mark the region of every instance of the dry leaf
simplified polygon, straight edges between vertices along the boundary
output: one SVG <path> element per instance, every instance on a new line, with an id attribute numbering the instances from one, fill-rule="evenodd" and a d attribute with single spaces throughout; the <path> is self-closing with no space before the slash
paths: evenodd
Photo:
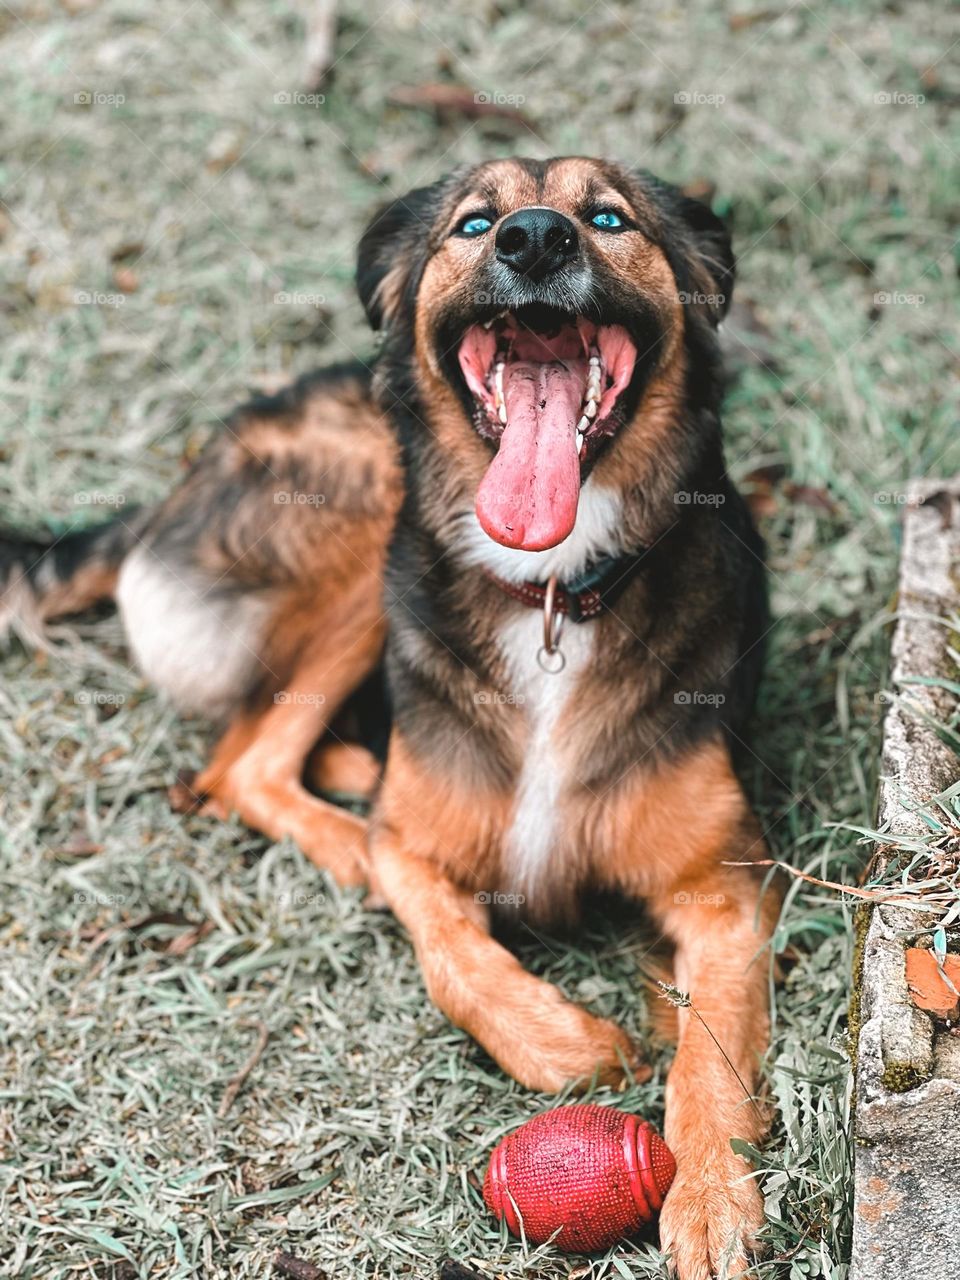
<path id="1" fill-rule="evenodd" d="M 906 951 L 906 981 L 914 1004 L 940 1018 L 955 1018 L 960 1011 L 960 956 L 949 954 L 943 960 L 943 973 L 938 969 L 936 957 L 933 951 L 920 948 L 911 948 Z M 956 990 L 950 989 L 950 982 Z"/>

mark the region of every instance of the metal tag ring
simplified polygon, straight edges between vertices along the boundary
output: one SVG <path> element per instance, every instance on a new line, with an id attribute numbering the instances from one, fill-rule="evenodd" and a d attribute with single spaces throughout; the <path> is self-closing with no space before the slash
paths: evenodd
<path id="1" fill-rule="evenodd" d="M 544 612 L 543 649 L 549 656 L 559 651 L 559 644 L 563 627 L 564 615 L 556 609 L 556 595 L 558 584 L 557 574 L 549 577 L 544 596 Z"/>
<path id="2" fill-rule="evenodd" d="M 538 664 L 546 673 L 557 674 L 564 669 L 566 660 L 562 650 L 556 648 L 551 651 L 542 646 L 537 653 Z"/>

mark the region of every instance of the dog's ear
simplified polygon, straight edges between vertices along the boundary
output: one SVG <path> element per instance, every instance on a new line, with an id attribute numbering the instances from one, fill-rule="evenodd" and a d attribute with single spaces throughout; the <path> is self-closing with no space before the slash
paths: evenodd
<path id="1" fill-rule="evenodd" d="M 696 284 L 708 298 L 708 309 L 718 324 L 726 314 L 732 301 L 736 265 L 730 234 L 722 220 L 702 201 L 678 193 L 676 208 L 677 215 L 693 239 L 694 248 L 692 274 Z"/>
<path id="2" fill-rule="evenodd" d="M 369 322 L 374 330 L 389 328 L 412 302 L 429 250 L 429 239 L 448 178 L 444 178 L 431 185 L 416 189 L 380 207 L 365 230 L 359 244 L 356 277 L 356 286 Z"/>
<path id="3" fill-rule="evenodd" d="M 677 188 L 643 172 L 639 178 L 648 195 L 653 197 L 665 225 L 666 241 L 663 247 L 671 263 L 683 300 L 703 311 L 714 324 L 719 324 L 728 311 L 732 298 L 735 275 L 735 259 L 729 233 L 723 221 L 702 201 L 686 196 Z"/>

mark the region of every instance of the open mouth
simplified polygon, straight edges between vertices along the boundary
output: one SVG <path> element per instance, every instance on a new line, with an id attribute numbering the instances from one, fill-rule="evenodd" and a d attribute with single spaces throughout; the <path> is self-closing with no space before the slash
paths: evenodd
<path id="1" fill-rule="evenodd" d="M 618 401 L 632 379 L 637 351 L 626 329 L 619 325 L 605 325 L 549 308 L 524 307 L 467 328 L 458 350 L 460 368 L 476 404 L 475 421 L 479 434 L 498 443 L 498 449 L 477 491 L 476 510 L 481 526 L 492 539 L 508 547 L 539 550 L 554 546 L 570 535 L 576 520 L 582 473 L 623 422 Z"/>

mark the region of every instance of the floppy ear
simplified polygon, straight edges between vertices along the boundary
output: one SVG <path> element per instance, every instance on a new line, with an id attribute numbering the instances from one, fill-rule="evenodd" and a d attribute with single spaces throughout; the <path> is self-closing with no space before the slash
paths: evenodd
<path id="1" fill-rule="evenodd" d="M 714 324 L 719 324 L 728 311 L 731 302 L 735 275 L 735 261 L 730 236 L 725 225 L 706 203 L 686 196 L 677 188 L 642 172 L 640 180 L 659 208 L 667 233 L 663 247 L 674 271 L 679 291 L 687 296 L 686 300 L 702 308 Z"/>
<path id="2" fill-rule="evenodd" d="M 694 249 L 692 275 L 699 290 L 716 300 L 707 307 L 717 324 L 726 314 L 731 303 L 735 277 L 735 260 L 730 235 L 725 225 L 707 204 L 678 193 L 677 214 L 692 237 Z"/>
<path id="3" fill-rule="evenodd" d="M 411 304 L 428 254 L 428 241 L 448 177 L 428 186 L 416 189 L 382 206 L 374 215 L 359 243 L 356 277 L 357 290 L 372 328 L 378 330 L 396 322 L 407 304 Z"/>

